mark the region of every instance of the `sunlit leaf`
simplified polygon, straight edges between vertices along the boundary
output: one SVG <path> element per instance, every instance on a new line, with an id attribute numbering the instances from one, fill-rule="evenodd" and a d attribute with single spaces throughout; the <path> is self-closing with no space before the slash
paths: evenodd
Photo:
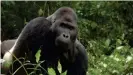
<path id="1" fill-rule="evenodd" d="M 38 50 L 36 54 L 35 55 L 37 64 L 39 62 L 41 55 L 41 50 Z"/>
<path id="2" fill-rule="evenodd" d="M 110 39 L 107 39 L 105 42 L 106 47 L 108 47 L 110 43 Z"/>
<path id="3" fill-rule="evenodd" d="M 123 47 L 124 46 L 120 46 L 115 49 L 119 50 L 123 48 Z"/>
<path id="4" fill-rule="evenodd" d="M 53 68 L 48 68 L 48 71 L 49 75 L 56 75 L 56 74 Z"/>
<path id="5" fill-rule="evenodd" d="M 43 10 L 40 8 L 38 11 L 38 15 L 41 16 L 43 15 Z"/>

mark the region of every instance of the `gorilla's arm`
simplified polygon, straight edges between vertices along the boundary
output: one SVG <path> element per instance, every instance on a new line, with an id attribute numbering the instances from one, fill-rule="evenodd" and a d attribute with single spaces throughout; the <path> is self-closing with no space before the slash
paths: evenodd
<path id="1" fill-rule="evenodd" d="M 15 43 L 16 39 L 11 39 L 13 40 L 6 40 L 2 42 L 1 47 L 1 52 L 2 58 L 4 54 L 9 50 L 10 50 Z"/>
<path id="2" fill-rule="evenodd" d="M 86 74 L 88 67 L 88 60 L 87 51 L 86 51 L 84 46 L 83 46 L 77 39 L 75 43 L 76 45 L 75 54 L 72 56 L 75 58 L 73 62 L 70 62 L 67 54 L 62 56 L 61 55 L 60 62 L 62 66 L 62 72 L 65 72 L 67 69 L 67 75 L 86 75 Z"/>
<path id="3" fill-rule="evenodd" d="M 26 52 L 27 54 L 28 50 L 32 50 L 32 51 L 34 55 L 39 48 L 43 41 L 43 39 L 45 39 L 44 37 L 49 30 L 49 28 L 51 24 L 50 22 L 43 17 L 39 17 L 37 18 L 36 18 L 30 21 L 24 28 L 17 39 L 14 45 L 9 51 L 10 52 L 6 52 L 3 58 L 5 61 L 2 65 L 4 71 L 4 69 L 9 69 L 9 68 L 11 65 L 14 59 L 13 55 L 18 58 L 24 56 Z M 9 66 L 6 65 L 8 64 Z"/>
<path id="4" fill-rule="evenodd" d="M 88 59 L 87 52 L 82 44 L 77 40 L 76 41 L 76 49 L 78 52 L 76 55 L 75 61 L 68 70 L 67 73 L 67 75 L 86 75 L 86 74 L 88 67 Z"/>

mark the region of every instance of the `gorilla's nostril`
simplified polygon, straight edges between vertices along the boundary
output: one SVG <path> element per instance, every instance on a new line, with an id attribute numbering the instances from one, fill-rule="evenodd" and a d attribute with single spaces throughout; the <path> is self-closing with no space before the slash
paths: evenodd
<path id="1" fill-rule="evenodd" d="M 63 37 L 68 38 L 69 37 L 68 34 L 63 34 Z"/>
<path id="2" fill-rule="evenodd" d="M 66 35 L 66 38 L 68 38 L 68 35 Z"/>
<path id="3" fill-rule="evenodd" d="M 63 37 L 65 37 L 65 34 L 63 34 Z"/>

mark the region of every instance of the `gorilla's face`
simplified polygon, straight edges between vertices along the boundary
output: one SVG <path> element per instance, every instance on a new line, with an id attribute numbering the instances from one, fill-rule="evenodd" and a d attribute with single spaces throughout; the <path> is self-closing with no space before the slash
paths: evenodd
<path id="1" fill-rule="evenodd" d="M 77 25 L 73 24 L 72 23 L 67 21 L 63 21 L 60 19 L 61 20 L 57 20 L 53 23 L 51 29 L 52 27 L 52 33 L 53 31 L 56 37 L 55 38 L 55 44 L 56 46 L 67 50 L 67 49 L 71 48 L 71 45 L 72 47 L 75 41 L 77 36 Z"/>
<path id="2" fill-rule="evenodd" d="M 50 20 L 52 24 L 51 29 L 51 30 L 54 34 L 55 36 L 55 45 L 58 47 L 62 49 L 62 48 L 66 50 L 67 50 L 73 47 L 74 44 L 77 36 L 78 31 L 77 30 L 77 16 L 73 9 L 65 7 L 63 7 L 59 9 L 53 14 L 49 17 L 48 16 L 48 20 Z"/>

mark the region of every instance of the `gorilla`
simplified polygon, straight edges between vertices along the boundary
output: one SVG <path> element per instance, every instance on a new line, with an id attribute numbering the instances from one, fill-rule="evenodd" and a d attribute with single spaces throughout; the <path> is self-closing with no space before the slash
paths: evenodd
<path id="1" fill-rule="evenodd" d="M 6 40 L 1 43 L 1 56 L 2 58 L 4 54 L 9 50 L 10 50 L 15 43 L 16 39 L 11 39 L 13 40 Z"/>
<path id="2" fill-rule="evenodd" d="M 39 50 L 37 49 L 41 49 L 41 54 L 40 61 L 45 60 L 45 62 L 41 64 L 46 70 L 47 72 L 47 68 L 50 67 L 51 67 L 55 70 L 56 74 L 56 75 L 60 75 L 60 74 L 57 68 L 58 64 L 58 61 L 60 61 L 62 68 L 62 72 L 63 72 L 67 71 L 67 75 L 86 75 L 86 74 L 88 67 L 88 59 L 87 52 L 84 47 L 77 39 L 78 29 L 77 20 L 77 16 L 73 9 L 68 7 L 61 7 L 50 16 L 46 18 L 42 17 L 38 17 L 30 21 L 24 28 L 17 39 L 14 45 L 9 51 L 10 52 L 6 52 L 3 58 L 5 61 L 2 65 L 2 70 L 6 72 L 10 69 L 10 66 L 6 66 L 7 64 L 10 65 L 12 64 L 13 60 L 15 60 L 14 56 L 18 58 L 23 57 L 24 57 L 24 54 L 27 53 L 32 52 L 32 57 L 28 59 L 33 63 L 35 62 L 35 53 Z M 42 74 L 47 75 L 47 73 L 45 72 Z"/>

